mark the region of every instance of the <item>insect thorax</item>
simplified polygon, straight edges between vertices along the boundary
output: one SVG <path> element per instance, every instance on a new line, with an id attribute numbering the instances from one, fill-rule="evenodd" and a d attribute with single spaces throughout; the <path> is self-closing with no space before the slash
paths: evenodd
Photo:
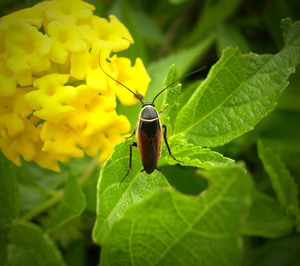
<path id="1" fill-rule="evenodd" d="M 151 104 L 146 104 L 143 108 L 141 112 L 140 119 L 146 121 L 157 120 L 159 119 L 159 115 L 157 111 L 153 105 Z"/>

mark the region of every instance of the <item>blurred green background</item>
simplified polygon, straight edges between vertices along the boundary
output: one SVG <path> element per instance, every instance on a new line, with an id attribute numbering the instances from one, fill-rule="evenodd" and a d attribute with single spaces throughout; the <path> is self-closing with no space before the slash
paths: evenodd
<path id="1" fill-rule="evenodd" d="M 133 62 L 140 56 L 151 76 L 151 68 L 160 60 L 164 60 L 167 68 L 175 62 L 181 76 L 203 66 L 208 66 L 205 70 L 184 80 L 181 99 L 184 103 L 195 89 L 199 79 L 204 79 L 212 65 L 217 62 L 224 48 L 229 47 L 238 47 L 243 53 L 274 54 L 282 48 L 283 42 L 280 26 L 281 19 L 288 17 L 295 21 L 300 19 L 300 1 L 296 0 L 243 1 L 239 0 L 199 1 L 178 0 L 160 1 L 108 1 L 90 1 L 96 8 L 95 15 L 108 18 L 111 13 L 115 15 L 126 25 L 136 42 L 126 51 L 118 54 L 131 58 Z M 57 174 L 40 168 L 33 164 L 25 163 L 23 168 L 17 168 L 21 194 L 22 206 L 21 212 L 28 221 L 32 219 L 35 223 L 46 226 L 60 198 L 58 193 L 66 181 L 70 168 L 73 175 L 81 177 L 81 185 L 86 197 L 87 207 L 81 216 L 54 230 L 50 234 L 60 248 L 68 265 L 98 265 L 100 248 L 91 242 L 91 232 L 95 220 L 96 198 L 96 185 L 100 168 L 93 158 L 86 158 L 79 160 L 74 160 L 68 165 L 62 166 L 63 174 Z M 253 131 L 216 150 L 237 161 L 244 161 L 253 177 L 259 190 L 270 194 L 274 193 L 257 154 L 257 139 L 262 139 L 278 152 L 299 186 L 300 180 L 300 67 L 291 77 L 289 85 L 281 97 L 275 111 L 262 120 Z M 244 265 L 299 265 L 300 257 L 300 238 L 298 233 L 275 240 L 250 237 L 246 238 L 245 245 L 246 252 Z M 206 182 L 198 177 L 195 169 L 188 169 L 178 166 L 165 166 L 163 170 L 170 183 L 184 193 L 197 194 L 206 188 Z M 23 8 L 32 6 L 39 1 L 29 0 L 25 1 L 7 0 L 0 0 L 0 12 L 2 16 Z M 134 107 L 119 107 L 118 111 L 127 115 L 134 126 L 140 106 Z M 193 53 L 193 60 L 177 62 L 176 55 L 183 52 Z M 49 203 L 49 208 L 38 213 L 31 213 L 30 210 L 36 209 L 43 203 L 52 199 L 54 194 L 56 198 Z M 159 90 L 163 85 L 161 77 L 150 76 L 153 81 L 151 86 Z M 176 177 L 184 175 L 184 179 Z M 1 161 L 5 159 L 1 154 Z"/>

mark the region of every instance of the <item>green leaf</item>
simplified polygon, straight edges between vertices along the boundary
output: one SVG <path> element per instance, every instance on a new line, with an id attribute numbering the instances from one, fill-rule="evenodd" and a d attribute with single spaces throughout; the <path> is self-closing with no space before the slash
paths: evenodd
<path id="1" fill-rule="evenodd" d="M 146 98 L 146 100 L 151 101 L 158 92 L 162 89 L 162 85 L 168 72 L 171 65 L 176 65 L 178 72 L 180 78 L 189 71 L 191 67 L 195 65 L 199 65 L 199 61 L 203 58 L 214 42 L 216 37 L 215 34 L 212 34 L 200 42 L 196 45 L 190 48 L 182 50 L 158 61 L 150 64 L 147 69 L 152 81 L 150 84 Z M 155 104 L 158 108 L 162 105 L 162 100 Z"/>
<path id="2" fill-rule="evenodd" d="M 250 130 L 265 116 L 274 108 L 281 93 L 287 85 L 287 79 L 294 70 L 299 61 L 300 47 L 300 23 L 296 22 L 289 28 L 286 44 L 282 51 L 275 55 L 263 55 L 249 54 L 243 55 L 236 49 L 228 48 L 224 50 L 222 57 L 218 63 L 212 68 L 207 78 L 198 88 L 190 100 L 181 110 L 177 118 L 175 129 L 175 133 L 184 133 L 189 142 L 202 146 L 212 147 L 222 145 L 228 142 Z"/>
<path id="3" fill-rule="evenodd" d="M 86 205 L 86 210 L 95 213 L 96 211 L 96 190 L 99 176 L 100 170 L 100 166 L 98 162 L 98 167 L 96 167 L 90 175 L 86 182 L 82 185 L 82 191 L 83 191 L 85 195 Z"/>
<path id="4" fill-rule="evenodd" d="M 0 260 L 4 266 L 7 262 L 7 248 L 9 240 L 8 239 L 8 232 L 9 234 L 8 228 L 4 229 L 5 228 L 0 228 Z"/>
<path id="5" fill-rule="evenodd" d="M 160 172 L 156 171 L 149 175 L 144 172 L 140 172 L 143 168 L 138 153 L 137 149 L 133 146 L 132 163 L 132 169 L 130 173 L 122 183 L 120 183 L 128 171 L 129 157 L 129 146 L 131 142 L 128 140 L 116 146 L 115 151 L 110 158 L 105 164 L 102 169 L 97 189 L 97 217 L 93 232 L 93 241 L 101 245 L 115 222 L 122 218 L 124 214 L 128 209 L 149 197 L 163 186 L 169 186 L 168 182 Z"/>
<path id="6" fill-rule="evenodd" d="M 115 224 L 102 246 L 101 257 L 101 265 L 232 265 L 241 265 L 242 251 L 241 238 L 238 231 L 243 216 L 251 201 L 252 181 L 250 177 L 242 167 L 238 166 L 222 168 L 201 172 L 210 181 L 210 186 L 208 190 L 198 196 L 187 196 L 168 188 L 159 191 L 147 200 L 129 210 L 120 221 Z"/>
<path id="7" fill-rule="evenodd" d="M 17 167 L 11 163 L 1 152 L 0 154 L 0 211 L 0 234 L 3 227 L 7 226 L 13 219 L 17 217 L 19 213 L 20 203 L 18 184 L 17 179 L 14 168 Z"/>
<path id="8" fill-rule="evenodd" d="M 298 112 L 300 111 L 300 104 L 299 106 L 300 98 L 300 93 L 299 89 L 300 83 L 300 68 L 298 67 L 295 74 L 290 77 L 289 82 L 290 82 L 287 88 L 283 93 L 278 104 L 277 111 L 278 109 L 283 110 L 288 110 Z"/>
<path id="9" fill-rule="evenodd" d="M 247 42 L 243 36 L 238 30 L 236 27 L 229 25 L 225 24 L 218 27 L 217 44 L 218 55 L 221 56 L 223 50 L 228 47 L 237 48 L 243 53 L 246 53 L 250 51 L 250 48 Z"/>
<path id="10" fill-rule="evenodd" d="M 145 40 L 146 41 L 150 43 L 154 43 L 161 46 L 164 41 L 164 36 L 159 25 L 155 24 L 153 19 L 148 12 L 134 6 L 133 10 L 134 14 L 135 14 L 138 25 L 138 31 L 139 29 L 141 35 Z"/>
<path id="11" fill-rule="evenodd" d="M 176 139 L 171 137 L 169 140 L 170 148 L 171 146 L 173 156 L 178 160 L 181 161 L 181 165 L 185 166 L 189 166 L 207 169 L 218 166 L 222 166 L 228 164 L 233 164 L 234 162 L 233 160 L 225 157 L 219 153 L 206 148 L 192 144 L 187 143 L 187 142 L 182 135 L 181 138 Z M 169 164 L 173 165 L 179 163 L 164 152 L 165 156 L 164 159 L 166 159 Z"/>
<path id="12" fill-rule="evenodd" d="M 53 266 L 60 265 L 64 265 L 62 257 L 57 248 L 48 236 L 49 235 L 44 234 L 40 228 L 36 225 L 29 223 L 17 220 L 13 222 L 10 232 L 9 239 L 10 241 L 8 253 L 8 261 L 7 265 L 27 265 L 34 266 L 49 265 Z"/>
<path id="13" fill-rule="evenodd" d="M 252 262 L 247 265 L 256 266 L 299 266 L 300 242 L 300 235 L 298 234 L 287 238 L 283 238 L 276 240 L 265 242 L 264 245 L 259 245 L 256 251 L 252 253 L 250 260 Z"/>
<path id="14" fill-rule="evenodd" d="M 286 18 L 281 21 L 281 27 L 283 31 L 283 36 L 285 45 L 290 46 L 288 45 L 298 44 L 299 46 L 299 33 L 300 21 L 296 21 L 295 23 L 292 23 L 292 21 L 290 18 Z"/>
<path id="15" fill-rule="evenodd" d="M 275 199 L 265 194 L 259 192 L 255 192 L 254 194 L 252 206 L 248 215 L 246 224 L 243 227 L 243 233 L 247 235 L 253 236 L 257 236 L 269 238 L 275 238 L 287 235 L 287 234 L 291 233 L 293 226 L 294 222 L 286 217 Z"/>
<path id="16" fill-rule="evenodd" d="M 196 43 L 204 37 L 207 33 L 211 32 L 219 25 L 229 17 L 233 14 L 236 9 L 240 4 L 241 0 L 234 0 L 230 1 L 222 0 L 216 1 L 206 1 L 201 15 L 192 33 L 189 37 L 188 43 Z"/>
<path id="17" fill-rule="evenodd" d="M 85 158 L 77 159 L 71 161 L 70 168 L 71 173 L 75 176 L 79 177 L 78 181 L 83 192 L 85 196 L 85 200 L 86 204 L 85 210 L 96 213 L 96 192 L 97 184 L 101 167 L 99 163 L 99 158 L 91 158 L 85 155 Z M 81 162 L 84 160 L 86 162 Z"/>
<path id="18" fill-rule="evenodd" d="M 263 163 L 264 167 L 270 178 L 273 188 L 276 193 L 281 206 L 286 212 L 289 215 L 295 216 L 299 211 L 298 206 L 299 206 L 298 197 L 298 189 L 296 184 L 293 178 L 288 170 L 280 158 L 271 148 L 264 145 L 262 141 L 258 141 L 258 154 Z"/>
<path id="19" fill-rule="evenodd" d="M 193 94 L 197 88 L 203 81 L 204 80 L 197 80 L 195 81 L 187 83 L 189 84 L 184 84 L 184 89 L 181 94 L 179 100 L 180 106 L 182 107 L 186 104 Z"/>
<path id="20" fill-rule="evenodd" d="M 178 102 L 180 94 L 181 88 L 181 84 L 177 83 L 178 77 L 178 73 L 176 69 L 175 65 L 172 65 L 169 70 L 168 74 L 164 83 L 164 88 L 165 88 L 171 84 L 175 83 L 167 89 L 164 95 L 164 99 L 162 107 L 162 111 L 161 120 L 162 124 L 167 125 L 168 135 L 171 136 L 175 123 L 176 118 L 178 113 L 179 104 Z"/>
<path id="21" fill-rule="evenodd" d="M 192 67 L 202 59 L 212 45 L 215 39 L 215 35 L 211 35 L 198 44 L 191 48 L 183 50 L 175 54 L 169 56 L 156 62 L 150 64 L 147 68 L 148 73 L 152 80 L 148 89 L 144 102 L 152 102 L 153 98 L 163 89 L 163 84 L 168 72 L 171 65 L 175 64 L 177 68 L 180 78 Z M 134 129 L 138 119 L 138 115 L 142 107 L 139 104 L 134 106 L 128 106 L 118 105 L 117 112 L 126 116 L 129 120 Z M 163 97 L 159 97 L 155 104 L 158 111 L 160 111 L 162 108 Z"/>
<path id="22" fill-rule="evenodd" d="M 48 230 L 51 230 L 66 223 L 72 219 L 80 215 L 85 207 L 85 197 L 81 189 L 77 179 L 73 175 L 69 174 L 69 176 L 65 185 L 64 194 L 63 198 L 50 223 Z"/>
<path id="23" fill-rule="evenodd" d="M 62 172 L 58 173 L 45 169 L 32 162 L 29 163 L 23 160 L 21 168 L 16 168 L 16 174 L 18 178 L 20 191 L 21 202 L 21 206 L 20 215 L 26 215 L 45 203 L 49 197 L 52 197 L 55 192 L 64 184 L 66 179 L 67 179 L 68 173 L 66 170 L 64 165 L 62 165 Z"/>
<path id="24" fill-rule="evenodd" d="M 285 152 L 299 154 L 300 150 L 300 137 L 299 139 L 300 131 L 300 124 L 299 122 L 300 112 L 296 111 L 286 111 L 277 109 L 277 110 L 273 112 L 264 119 L 263 122 L 258 124 L 254 131 L 247 135 L 251 137 L 251 139 L 245 141 L 252 141 L 255 146 L 259 138 L 263 139 L 264 142 L 280 152 Z"/>

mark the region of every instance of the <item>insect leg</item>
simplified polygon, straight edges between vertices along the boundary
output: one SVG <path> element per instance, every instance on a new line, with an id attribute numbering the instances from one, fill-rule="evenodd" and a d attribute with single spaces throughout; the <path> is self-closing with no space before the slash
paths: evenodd
<path id="1" fill-rule="evenodd" d="M 133 134 L 125 138 L 125 139 L 129 139 L 133 137 L 135 135 L 136 131 L 135 128 Z"/>
<path id="2" fill-rule="evenodd" d="M 168 143 L 167 136 L 167 129 L 166 125 L 161 126 L 163 127 L 163 133 L 165 142 L 169 153 L 171 157 L 175 160 L 179 162 L 182 162 L 178 160 L 172 155 L 172 153 Z"/>
<path id="3" fill-rule="evenodd" d="M 130 146 L 130 156 L 129 165 L 129 169 L 127 173 L 122 179 L 120 182 L 121 183 L 123 182 L 128 175 L 132 168 L 132 149 L 133 145 L 135 147 L 137 147 L 137 143 L 135 142 L 133 142 Z"/>

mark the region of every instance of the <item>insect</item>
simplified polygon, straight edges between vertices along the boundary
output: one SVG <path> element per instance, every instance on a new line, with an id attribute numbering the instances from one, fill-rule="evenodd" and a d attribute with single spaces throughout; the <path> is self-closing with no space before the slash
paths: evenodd
<path id="1" fill-rule="evenodd" d="M 120 82 L 109 75 L 102 67 L 100 61 L 99 62 L 100 67 L 105 74 L 110 78 L 131 92 L 142 104 L 142 109 L 140 113 L 138 122 L 136 128 L 133 133 L 129 138 L 133 137 L 135 134 L 137 138 L 137 142 L 133 142 L 130 147 L 129 169 L 127 173 L 123 178 L 120 183 L 122 183 L 131 171 L 132 167 L 132 148 L 137 147 L 142 160 L 143 168 L 141 172 L 145 171 L 147 174 L 151 174 L 154 170 L 162 170 L 157 168 L 158 162 L 160 158 L 162 150 L 162 145 L 163 137 L 170 156 L 175 160 L 179 162 L 172 154 L 170 147 L 168 143 L 167 134 L 167 129 L 166 125 L 162 125 L 161 122 L 159 113 L 156 109 L 154 103 L 158 96 L 160 95 L 167 89 L 180 80 L 176 80 L 161 90 L 154 98 L 151 103 L 143 103 L 143 96 L 139 94 L 134 92 L 129 88 Z M 189 73 L 192 74 L 199 71 L 199 70 Z"/>

